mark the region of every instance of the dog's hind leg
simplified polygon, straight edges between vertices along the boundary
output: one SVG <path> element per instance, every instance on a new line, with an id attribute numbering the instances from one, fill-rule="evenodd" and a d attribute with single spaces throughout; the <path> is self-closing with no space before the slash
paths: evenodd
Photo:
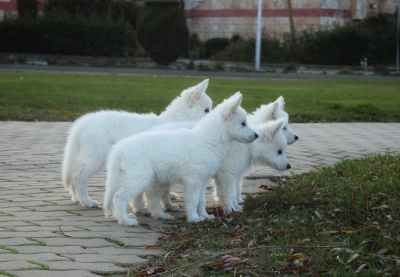
<path id="1" fill-rule="evenodd" d="M 149 213 L 148 211 L 145 207 L 143 202 L 144 200 L 144 194 L 140 195 L 135 199 L 133 199 L 130 201 L 130 205 L 132 209 L 133 213 L 140 213 L 144 215 L 150 214 Z M 146 195 L 145 199 L 147 197 Z M 147 203 L 147 200 L 146 201 Z"/>
<path id="2" fill-rule="evenodd" d="M 78 164 L 77 169 L 74 174 L 73 180 L 74 186 L 74 190 L 75 199 L 81 203 L 84 206 L 91 208 L 95 208 L 99 206 L 99 202 L 90 198 L 87 191 L 87 187 L 89 182 L 92 177 L 104 167 L 104 162 L 96 156 L 95 158 L 81 159 Z"/>
<path id="3" fill-rule="evenodd" d="M 174 192 L 170 192 L 171 185 L 168 186 L 167 185 L 164 193 L 162 197 L 162 201 L 161 201 L 164 208 L 164 210 L 173 211 L 180 211 L 180 208 L 178 204 L 175 204 L 171 202 L 171 199 L 176 199 L 180 197 L 175 193 Z M 175 198 L 172 198 L 173 197 Z"/>
<path id="4" fill-rule="evenodd" d="M 154 217 L 171 220 L 175 219 L 174 218 L 173 216 L 163 211 L 161 203 L 161 199 L 165 197 L 166 193 L 167 194 L 169 199 L 169 196 L 170 184 L 165 184 L 155 183 L 157 184 L 153 184 L 151 188 L 146 192 L 146 204 L 148 209 L 152 215 Z"/>
<path id="5" fill-rule="evenodd" d="M 142 196 L 145 191 L 151 184 L 153 180 L 145 176 L 138 176 L 136 174 L 129 176 L 129 172 L 127 176 L 123 176 L 121 182 L 120 187 L 113 197 L 114 211 L 113 216 L 118 219 L 119 223 L 124 225 L 131 226 L 137 226 L 140 225 L 133 214 L 127 214 L 127 205 L 131 199 L 136 199 Z"/>

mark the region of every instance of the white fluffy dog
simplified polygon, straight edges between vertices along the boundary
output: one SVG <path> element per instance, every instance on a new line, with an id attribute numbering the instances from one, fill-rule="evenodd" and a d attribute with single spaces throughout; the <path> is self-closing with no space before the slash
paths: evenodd
<path id="1" fill-rule="evenodd" d="M 254 129 L 260 136 L 256 141 L 248 145 L 240 143 L 234 141 L 230 142 L 228 153 L 214 177 L 215 190 L 215 194 L 225 209 L 230 213 L 234 210 L 241 212 L 242 208 L 238 203 L 244 202 L 241 198 L 242 186 L 242 179 L 244 174 L 250 167 L 260 165 L 268 165 L 278 170 L 286 170 L 290 168 L 290 164 L 287 159 L 285 152 L 287 143 L 294 143 L 299 137 L 289 128 L 288 121 L 288 114 L 283 110 L 284 100 L 282 96 L 274 102 L 267 105 L 263 105 L 253 113 L 251 119 L 253 123 L 250 123 L 250 115 L 249 118 L 250 127 Z M 160 205 L 161 198 L 165 210 L 175 211 L 179 210 L 178 205 L 172 204 L 170 200 L 169 187 L 163 189 L 150 190 L 146 192 L 147 206 L 148 210 L 153 216 L 166 219 L 173 219 L 172 215 L 165 213 Z M 185 128 L 193 128 L 196 123 L 174 123 L 161 126 L 155 128 L 155 130 Z M 141 198 L 138 198 L 131 202 L 134 212 L 147 213 L 142 204 Z"/>
<path id="2" fill-rule="evenodd" d="M 107 173 L 106 190 L 104 200 L 105 216 L 112 215 L 117 218 L 120 224 L 135 226 L 139 224 L 133 214 L 129 216 L 126 211 L 128 202 L 132 199 L 136 199 L 150 188 L 155 189 L 159 187 L 169 186 L 173 183 L 181 183 L 184 188 L 184 196 L 187 218 L 188 222 L 198 222 L 215 216 L 207 214 L 205 209 L 206 201 L 205 191 L 208 180 L 214 175 L 220 166 L 229 148 L 229 142 L 234 140 L 245 143 L 250 143 L 259 136 L 247 126 L 247 115 L 244 109 L 240 107 L 242 98 L 241 94 L 237 93 L 216 107 L 210 114 L 205 117 L 192 129 L 183 128 L 170 131 L 151 131 L 139 134 L 119 141 L 110 151 L 107 162 Z M 150 197 L 149 201 L 154 201 Z"/>
<path id="3" fill-rule="evenodd" d="M 75 121 L 70 130 L 65 149 L 63 162 L 62 173 L 64 187 L 69 191 L 74 202 L 78 201 L 83 205 L 89 207 L 97 207 L 100 202 L 90 199 L 87 192 L 87 186 L 91 178 L 105 166 L 107 155 L 112 145 L 121 139 L 150 129 L 155 126 L 172 122 L 189 121 L 194 121 L 198 120 L 207 114 L 212 108 L 212 100 L 205 92 L 208 85 L 208 78 L 199 84 L 183 91 L 180 96 L 173 100 L 167 108 L 158 116 L 152 113 L 146 114 L 140 114 L 116 111 L 103 111 L 86 114 Z"/>

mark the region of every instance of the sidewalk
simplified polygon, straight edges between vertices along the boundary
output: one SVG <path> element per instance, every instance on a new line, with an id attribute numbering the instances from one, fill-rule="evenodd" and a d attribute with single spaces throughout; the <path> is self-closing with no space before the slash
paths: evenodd
<path id="1" fill-rule="evenodd" d="M 118 273 L 122 276 L 129 265 L 146 261 L 146 255 L 163 253 L 162 250 L 144 248 L 149 245 L 155 245 L 160 234 L 159 229 L 172 226 L 173 222 L 163 221 L 139 215 L 138 220 L 145 226 L 135 227 L 120 226 L 113 218 L 105 218 L 101 209 L 89 209 L 71 202 L 69 194 L 64 190 L 61 181 L 61 163 L 67 132 L 72 123 L 65 122 L 0 122 L 0 276 L 36 277 L 61 276 L 87 277 Z M 248 173 L 248 178 L 245 182 L 244 193 L 257 193 L 259 183 L 268 181 L 257 179 L 269 176 L 287 175 L 309 171 L 317 166 L 330 165 L 344 158 L 357 158 L 367 154 L 383 153 L 389 148 L 391 153 L 400 153 L 400 123 L 317 123 L 313 124 L 291 124 L 292 130 L 300 137 L 299 141 L 287 148 L 287 154 L 292 166 L 291 172 L 279 172 L 266 167 L 255 169 Z M 102 172 L 93 179 L 89 187 L 91 197 L 102 202 L 106 174 Z M 208 190 L 208 205 L 213 205 L 211 186 Z M 182 192 L 179 187 L 174 187 L 172 191 Z M 181 211 L 176 217 L 183 216 Z"/>

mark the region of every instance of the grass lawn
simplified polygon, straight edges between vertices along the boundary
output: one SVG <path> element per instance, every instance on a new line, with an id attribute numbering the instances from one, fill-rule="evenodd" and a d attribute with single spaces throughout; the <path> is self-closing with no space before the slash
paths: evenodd
<path id="1" fill-rule="evenodd" d="M 362 159 L 341 161 L 333 167 L 326 167 L 288 179 L 276 180 L 279 186 L 258 196 L 248 196 L 245 202 L 245 211 L 227 217 L 215 208 L 210 208 L 209 213 L 213 212 L 217 219 L 195 224 L 180 223 L 173 228 L 165 229 L 165 235 L 160 240 L 168 255 L 154 258 L 148 265 L 143 265 L 133 268 L 130 276 L 157 276 L 156 273 L 166 272 L 164 276 L 313 276 L 400 276 L 400 157 L 387 154 L 367 157 Z M 149 271 L 150 275 L 139 275 Z"/>
<path id="2" fill-rule="evenodd" d="M 110 74 L 61 74 L 39 73 L 8 73 L 0 72 L 0 120 L 57 121 L 71 121 L 88 112 L 104 109 L 112 109 L 123 110 L 141 113 L 152 112 L 159 114 L 183 89 L 198 84 L 203 79 L 192 77 L 172 77 L 134 76 Z M 235 79 L 211 79 L 207 92 L 216 104 L 238 91 L 242 92 L 244 98 L 242 106 L 248 111 L 253 111 L 262 104 L 269 103 L 282 95 L 285 99 L 286 104 L 285 109 L 290 114 L 292 122 L 337 121 L 342 122 L 355 121 L 400 122 L 400 95 L 398 82 L 352 81 L 314 80 L 257 80 Z"/>

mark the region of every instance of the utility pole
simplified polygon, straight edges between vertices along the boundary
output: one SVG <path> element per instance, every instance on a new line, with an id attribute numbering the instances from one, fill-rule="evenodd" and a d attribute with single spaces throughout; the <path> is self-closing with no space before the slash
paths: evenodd
<path id="1" fill-rule="evenodd" d="M 400 0 L 398 0 L 398 4 L 397 8 L 398 14 L 397 13 L 398 18 L 397 35 L 397 47 L 396 64 L 396 71 L 397 75 L 399 73 L 399 69 L 400 49 L 399 50 L 400 44 L 399 46 L 400 42 Z"/>
<path id="2" fill-rule="evenodd" d="M 258 71 L 260 70 L 260 66 L 261 46 L 261 42 L 262 16 L 262 0 L 258 0 L 258 4 L 257 21 L 256 39 L 256 43 L 255 62 L 255 70 Z"/>
<path id="3" fill-rule="evenodd" d="M 290 24 L 290 30 L 292 41 L 295 37 L 295 30 L 293 18 L 293 14 L 291 0 L 287 0 L 288 5 L 288 9 Z"/>

